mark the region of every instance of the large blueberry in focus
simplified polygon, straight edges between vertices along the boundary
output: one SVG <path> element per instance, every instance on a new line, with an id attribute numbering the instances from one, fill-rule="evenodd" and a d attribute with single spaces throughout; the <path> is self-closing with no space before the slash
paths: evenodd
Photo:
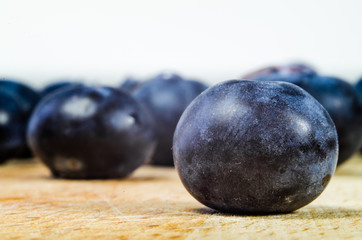
<path id="1" fill-rule="evenodd" d="M 23 152 L 26 147 L 25 130 L 26 130 L 27 118 L 24 110 L 21 105 L 21 102 L 15 97 L 11 94 L 7 92 L 0 89 L 0 163 L 4 162 L 11 158 L 16 158 L 20 156 Z"/>
<path id="2" fill-rule="evenodd" d="M 33 110 L 40 99 L 39 93 L 37 92 L 29 86 L 23 83 L 16 81 L 8 79 L 0 79 L 0 89 L 1 89 L 17 96 L 19 99 L 28 116 L 30 116 Z"/>
<path id="3" fill-rule="evenodd" d="M 124 178 L 151 157 L 155 144 L 155 139 L 150 116 L 145 108 L 131 96 L 117 89 L 105 87 L 87 87 L 83 86 L 58 92 L 41 102 L 36 109 L 30 121 L 28 131 L 28 137 L 30 145 L 35 154 L 47 165 L 56 177 L 81 179 L 100 178 Z"/>
<path id="4" fill-rule="evenodd" d="M 175 74 L 169 74 L 165 73 L 159 75 L 152 79 L 145 82 L 133 92 L 134 96 L 145 104 L 153 115 L 155 122 L 155 128 L 157 139 L 157 146 L 151 164 L 167 166 L 173 166 L 172 148 L 172 140 L 175 128 L 182 113 L 192 100 L 208 87 L 201 82 L 190 80 L 185 80 Z"/>
<path id="5" fill-rule="evenodd" d="M 187 190 L 199 201 L 207 206 L 221 211 L 235 213 L 280 213 L 293 211 L 313 201 L 324 190 L 335 170 L 338 152 L 337 134 L 334 124 L 326 110 L 307 92 L 293 84 L 281 82 L 242 81 L 235 80 L 222 83 L 208 89 L 195 99 L 182 114 L 174 135 L 173 150 L 175 165 L 181 179 Z"/>
<path id="6" fill-rule="evenodd" d="M 64 80 L 60 81 L 57 81 L 45 86 L 40 93 L 40 95 L 41 99 L 48 95 L 57 91 L 61 89 L 67 88 L 68 87 L 72 87 L 81 85 L 81 83 L 77 82 L 68 81 Z"/>

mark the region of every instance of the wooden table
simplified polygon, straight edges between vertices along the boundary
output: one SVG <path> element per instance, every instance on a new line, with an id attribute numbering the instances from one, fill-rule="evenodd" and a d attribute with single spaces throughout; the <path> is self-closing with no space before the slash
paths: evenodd
<path id="1" fill-rule="evenodd" d="M 262 216 L 238 216 L 222 214 L 205 207 L 188 194 L 182 185 L 174 169 L 145 166 L 137 170 L 130 178 L 123 180 L 93 180 L 89 181 L 53 179 L 47 169 L 37 161 L 26 162 L 12 161 L 0 167 L 0 239 L 201 239 L 362 239 L 362 157 L 356 156 L 340 167 L 324 193 L 310 205 L 290 214 Z"/>

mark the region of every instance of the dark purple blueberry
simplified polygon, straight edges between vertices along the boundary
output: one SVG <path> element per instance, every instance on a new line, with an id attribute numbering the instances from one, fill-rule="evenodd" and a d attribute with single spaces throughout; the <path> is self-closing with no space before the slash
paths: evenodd
<path id="1" fill-rule="evenodd" d="M 168 74 L 161 74 L 150 80 L 145 82 L 133 92 L 134 96 L 139 100 L 144 103 L 153 115 L 155 122 L 155 128 L 157 139 L 157 146 L 152 161 L 152 165 L 173 166 L 173 160 L 171 146 L 172 148 L 172 139 L 178 121 L 181 115 L 190 102 L 204 90 L 208 87 L 206 85 L 197 81 L 188 81 L 175 74 Z"/>
<path id="2" fill-rule="evenodd" d="M 268 66 L 270 67 L 265 67 L 251 72 L 242 76 L 241 79 L 248 80 L 252 79 L 269 75 L 273 74 L 277 74 L 279 71 L 279 67 L 277 66 Z"/>
<path id="3" fill-rule="evenodd" d="M 242 79 L 251 80 L 251 79 L 268 78 L 273 78 L 271 79 L 273 82 L 274 78 L 287 78 L 296 79 L 293 81 L 297 81 L 300 77 L 312 76 L 316 75 L 316 71 L 312 68 L 311 67 L 304 64 L 298 63 L 290 63 L 292 64 L 288 64 L 277 66 L 266 67 L 256 71 L 250 73 L 243 76 Z"/>
<path id="4" fill-rule="evenodd" d="M 43 89 L 40 93 L 41 98 L 43 98 L 48 95 L 66 87 L 69 87 L 78 86 L 82 84 L 78 82 L 68 81 L 56 81 L 58 82 L 54 82 L 44 87 Z"/>
<path id="5" fill-rule="evenodd" d="M 52 97 L 46 98 L 38 105 L 30 121 L 28 131 L 28 140 L 33 151 L 50 169 L 55 177 L 78 179 L 109 178 L 122 178 L 127 176 L 151 157 L 155 144 L 155 139 L 150 116 L 145 108 L 130 95 L 117 89 L 106 87 L 82 87 L 71 88 L 55 93 Z"/>
<path id="6" fill-rule="evenodd" d="M 362 77 L 358 82 L 357 80 L 357 84 L 356 82 L 355 88 L 359 97 L 360 103 L 361 105 L 362 103 Z"/>
<path id="7" fill-rule="evenodd" d="M 355 88 L 357 92 L 359 98 L 359 102 L 361 106 L 362 104 L 362 78 L 360 78 L 359 82 L 358 80 L 355 86 Z M 360 153 L 362 153 L 362 145 L 360 148 Z"/>
<path id="8" fill-rule="evenodd" d="M 339 155 L 338 164 L 341 164 L 351 157 L 359 148 L 362 142 L 362 106 L 359 102 L 357 93 L 351 84 L 339 78 L 319 76 L 315 76 L 307 81 L 303 81 L 298 85 L 307 91 L 321 103 L 329 113 L 335 124 L 337 129 L 339 144 Z"/>
<path id="9" fill-rule="evenodd" d="M 274 73 L 272 74 L 255 77 L 248 80 L 265 81 L 280 81 L 292 83 L 298 85 L 300 85 L 302 82 L 307 81 L 313 76 L 309 75 L 305 75 L 303 74 L 297 75 L 299 74 L 291 75 L 282 75 L 278 73 Z"/>
<path id="10" fill-rule="evenodd" d="M 334 124 L 326 110 L 307 92 L 293 84 L 282 82 L 242 81 L 234 80 L 219 84 L 206 90 L 187 107 L 179 121 L 174 135 L 173 150 L 175 165 L 181 179 L 187 190 L 199 201 L 205 205 L 223 212 L 261 214 L 290 212 L 304 206 L 314 200 L 324 190 L 335 170 L 338 152 L 337 134 Z"/>
<path id="11" fill-rule="evenodd" d="M 290 63 L 292 64 L 287 64 L 279 66 L 279 73 L 282 75 L 315 75 L 318 73 L 312 67 L 305 64 L 299 63 Z"/>
<path id="12" fill-rule="evenodd" d="M 129 78 L 126 78 L 124 82 L 120 85 L 120 89 L 127 92 L 131 93 L 137 89 L 141 84 L 142 83 L 138 80 L 131 77 L 127 77 Z"/>
<path id="13" fill-rule="evenodd" d="M 23 107 L 29 116 L 30 116 L 33 110 L 40 99 L 40 95 L 33 89 L 29 86 L 23 83 L 21 83 L 17 81 L 2 78 L 1 80 L 0 78 L 0 89 L 1 89 L 10 93 L 11 94 L 17 95 Z"/>
<path id="14" fill-rule="evenodd" d="M 0 164 L 11 158 L 18 158 L 24 151 L 27 146 L 25 137 L 25 133 L 27 121 L 27 118 L 24 110 L 19 100 L 11 94 L 6 91 L 0 90 Z"/>
<path id="15" fill-rule="evenodd" d="M 22 108 L 25 115 L 26 121 L 23 121 L 24 126 L 21 127 L 23 134 L 23 139 L 27 139 L 25 137 L 26 132 L 25 130 L 27 126 L 28 119 L 29 119 L 35 107 L 40 100 L 40 96 L 38 92 L 37 92 L 29 86 L 23 83 L 14 80 L 2 78 L 0 80 L 0 89 L 7 92 L 15 97 L 20 103 L 20 107 Z M 34 157 L 33 156 L 27 144 L 25 144 L 22 151 L 18 154 L 17 158 L 21 159 Z"/>
<path id="16" fill-rule="evenodd" d="M 283 81 L 293 83 L 301 87 L 308 92 L 320 102 L 325 108 L 328 111 L 336 126 L 338 134 L 339 146 L 339 157 L 338 164 L 341 164 L 351 157 L 358 149 L 362 142 L 362 108 L 360 103 L 359 105 L 358 95 L 351 84 L 341 79 L 331 77 L 317 76 L 319 75 L 309 76 L 302 75 L 286 76 L 282 76 L 278 74 L 256 77 L 255 80 L 266 81 Z"/>

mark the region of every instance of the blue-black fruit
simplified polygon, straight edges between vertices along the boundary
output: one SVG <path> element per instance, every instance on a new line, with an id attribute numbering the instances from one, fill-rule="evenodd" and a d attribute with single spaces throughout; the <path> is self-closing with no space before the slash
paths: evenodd
<path id="1" fill-rule="evenodd" d="M 356 91 L 357 91 L 359 102 L 360 105 L 362 105 L 362 78 L 359 79 L 361 80 L 358 80 L 355 86 Z M 362 152 L 362 145 L 359 150 L 360 152 L 361 154 Z"/>
<path id="2" fill-rule="evenodd" d="M 157 140 L 157 146 L 151 163 L 155 165 L 169 166 L 173 166 L 172 148 L 172 139 L 178 120 L 185 109 L 194 98 L 207 88 L 206 84 L 196 81 L 188 81 L 175 74 L 169 74 L 165 73 L 159 75 L 152 79 L 145 82 L 134 91 L 133 95 L 145 105 L 149 109 L 153 116 L 155 121 L 155 129 Z"/>
<path id="3" fill-rule="evenodd" d="M 26 84 L 16 81 L 8 79 L 0 79 L 0 89 L 1 89 L 10 93 L 17 96 L 21 102 L 22 105 L 25 110 L 27 115 L 30 116 L 33 110 L 37 104 L 40 99 L 40 97 L 39 93 Z"/>
<path id="4" fill-rule="evenodd" d="M 317 74 L 315 70 L 311 67 L 304 64 L 298 63 L 290 63 L 292 64 L 288 64 L 277 66 L 272 66 L 263 68 L 249 73 L 241 77 L 244 79 L 248 80 L 267 77 L 272 79 L 273 81 L 273 78 L 284 78 L 288 77 L 295 80 L 296 81 L 301 77 L 309 76 L 313 76 Z"/>
<path id="5" fill-rule="evenodd" d="M 360 102 L 361 106 L 362 104 L 362 78 L 359 80 L 358 80 L 355 86 L 355 91 L 356 89 Z"/>
<path id="6" fill-rule="evenodd" d="M 45 86 L 40 93 L 40 95 L 41 99 L 48 95 L 53 93 L 61 89 L 68 87 L 78 86 L 82 84 L 78 82 L 66 81 L 57 81 Z"/>
<path id="7" fill-rule="evenodd" d="M 35 107 L 39 101 L 40 97 L 39 93 L 29 86 L 23 83 L 14 80 L 2 78 L 0 80 L 0 89 L 7 92 L 15 97 L 19 102 L 20 106 L 23 110 L 26 121 L 23 121 L 24 126 L 21 127 L 23 134 L 23 140 L 25 141 L 26 137 L 25 138 L 26 133 L 26 129 L 28 121 Z M 25 142 L 24 142 L 23 146 L 23 150 L 19 152 L 18 156 L 15 158 L 21 159 L 26 158 L 30 158 L 33 156 L 29 148 Z"/>
<path id="8" fill-rule="evenodd" d="M 359 102 L 357 93 L 351 84 L 341 79 L 333 77 L 315 76 L 312 78 L 301 82 L 298 85 L 304 89 L 319 101 L 329 113 L 335 124 L 337 129 L 339 144 L 339 152 L 338 165 L 349 159 L 359 148 L 362 142 L 362 106 Z"/>
<path id="9" fill-rule="evenodd" d="M 125 79 L 120 86 L 120 89 L 127 92 L 131 93 L 137 89 L 141 84 L 142 83 L 138 80 L 134 78 L 130 77 L 129 77 Z"/>
<path id="10" fill-rule="evenodd" d="M 0 89 L 0 163 L 2 163 L 9 159 L 14 158 L 18 158 L 23 152 L 27 145 L 26 144 L 25 133 L 27 121 L 26 115 L 21 103 L 16 97 L 9 93 Z"/>
<path id="11" fill-rule="evenodd" d="M 261 214 L 268 213 L 281 213 L 293 211 L 313 201 L 325 189 L 335 170 L 338 152 L 337 134 L 334 124 L 327 111 L 307 92 L 293 84 L 281 82 L 242 81 L 232 80 L 217 85 L 206 90 L 189 105 L 182 115 L 175 131 L 173 146 L 173 151 L 176 168 L 185 187 L 196 199 L 207 206 L 224 212 Z"/>
<path id="12" fill-rule="evenodd" d="M 359 79 L 361 80 L 358 80 L 355 86 L 355 89 L 357 92 L 359 100 L 359 104 L 362 105 L 362 78 Z M 360 148 L 360 153 L 362 153 L 362 145 Z"/>
<path id="13" fill-rule="evenodd" d="M 266 75 L 254 78 L 254 80 L 265 81 L 284 81 L 296 84 L 301 87 L 309 93 L 321 103 L 329 113 L 335 124 L 338 132 L 339 148 L 339 155 L 338 164 L 341 164 L 351 157 L 358 149 L 361 144 L 362 138 L 362 108 L 359 102 L 357 93 L 351 84 L 341 79 L 333 77 L 328 77 L 316 75 L 302 75 L 284 76 L 277 74 L 272 75 Z"/>
<path id="14" fill-rule="evenodd" d="M 48 166 L 55 177 L 78 179 L 107 178 L 122 178 L 127 176 L 151 157 L 155 144 L 155 139 L 150 116 L 145 108 L 130 95 L 117 89 L 105 87 L 89 87 L 81 86 L 60 91 L 40 103 L 31 118 L 28 130 L 28 137 L 30 145 L 35 154 Z"/>

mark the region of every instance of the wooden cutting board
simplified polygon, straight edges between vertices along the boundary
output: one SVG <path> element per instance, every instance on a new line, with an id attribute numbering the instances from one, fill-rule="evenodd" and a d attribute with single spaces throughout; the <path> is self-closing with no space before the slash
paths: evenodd
<path id="1" fill-rule="evenodd" d="M 255 216 L 237 216 L 219 213 L 203 206 L 189 195 L 181 183 L 174 169 L 145 166 L 137 170 L 130 178 L 123 180 L 69 180 L 53 179 L 47 169 L 35 160 L 31 162 L 12 161 L 0 167 L 0 239 L 201 239 L 357 239 L 362 239 L 362 157 L 356 156 L 340 167 L 323 194 L 311 204 L 293 213 L 281 215 Z"/>

